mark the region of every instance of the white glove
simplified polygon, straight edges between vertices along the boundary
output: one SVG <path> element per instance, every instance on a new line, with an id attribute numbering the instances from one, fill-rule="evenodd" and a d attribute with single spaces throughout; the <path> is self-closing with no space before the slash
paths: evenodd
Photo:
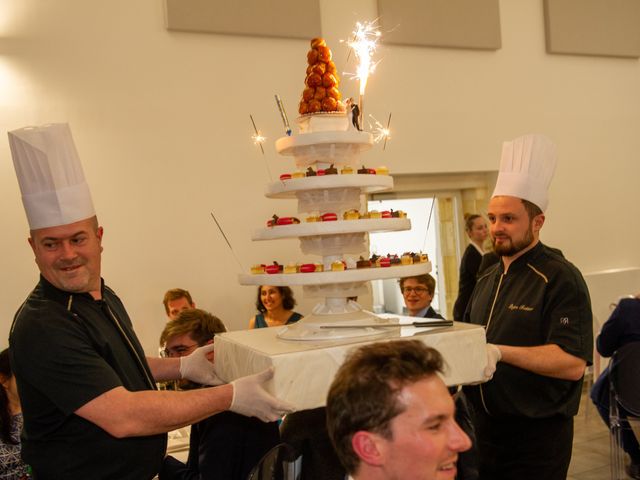
<path id="1" fill-rule="evenodd" d="M 483 381 L 487 381 L 491 380 L 496 370 L 497 364 L 501 359 L 502 355 L 499 347 L 494 344 L 487 343 L 486 346 L 487 360 L 487 364 L 485 368 L 483 373 L 484 377 Z"/>
<path id="2" fill-rule="evenodd" d="M 274 373 L 273 367 L 272 367 L 260 373 L 239 378 L 231 383 L 233 386 L 233 396 L 230 411 L 250 417 L 254 416 L 265 422 L 269 422 L 276 421 L 284 415 L 295 411 L 295 407 L 289 403 L 278 399 L 269 394 L 264 388 L 264 384 L 272 378 Z"/>
<path id="3" fill-rule="evenodd" d="M 208 344 L 198 348 L 188 356 L 180 357 L 180 374 L 182 379 L 186 379 L 199 384 L 208 385 L 220 385 L 225 383 L 218 378 L 215 372 L 213 363 L 207 358 L 207 354 L 214 351 L 214 344 Z"/>

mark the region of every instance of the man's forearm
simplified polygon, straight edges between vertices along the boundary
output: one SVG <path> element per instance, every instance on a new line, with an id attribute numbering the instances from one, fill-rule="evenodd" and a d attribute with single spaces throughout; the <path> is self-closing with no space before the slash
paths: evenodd
<path id="1" fill-rule="evenodd" d="M 180 371 L 180 358 L 168 358 L 146 357 L 149 366 L 155 381 L 160 382 L 164 381 L 177 380 L 181 378 Z"/>
<path id="2" fill-rule="evenodd" d="M 527 370 L 540 375 L 566 380 L 578 380 L 583 376 L 586 365 L 585 361 L 568 353 L 563 350 L 556 344 L 550 344 L 541 346 L 527 347 L 520 347 L 505 345 L 497 345 L 501 352 L 502 356 L 502 362 Z"/>
<path id="3" fill-rule="evenodd" d="M 117 387 L 97 397 L 78 409 L 75 413 L 100 427 L 117 438 L 150 435 L 167 432 L 199 421 L 212 415 L 229 409 L 233 396 L 233 385 L 223 385 L 223 386 L 186 391 L 147 391 L 131 392 L 121 387 Z"/>

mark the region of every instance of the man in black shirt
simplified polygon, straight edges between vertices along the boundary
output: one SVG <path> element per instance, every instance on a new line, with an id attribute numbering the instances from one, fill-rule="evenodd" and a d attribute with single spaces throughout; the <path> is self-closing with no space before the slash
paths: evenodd
<path id="1" fill-rule="evenodd" d="M 220 384 L 206 356 L 212 349 L 212 345 L 199 348 L 187 357 L 166 359 L 146 358 L 124 307 L 113 291 L 106 287 L 100 276 L 103 228 L 99 226 L 68 125 L 56 124 L 17 130 L 9 134 L 11 148 L 30 228 L 30 243 L 41 275 L 40 281 L 17 312 L 10 333 L 11 355 L 24 414 L 23 457 L 32 466 L 35 479 L 151 479 L 160 469 L 166 446 L 166 432 L 196 422 L 213 414 L 227 410 L 272 421 L 290 408 L 270 395 L 262 388 L 272 371 L 239 379 L 227 385 L 188 392 L 155 391 L 155 382 L 183 378 L 205 384 Z"/>
<path id="2" fill-rule="evenodd" d="M 465 315 L 467 321 L 485 326 L 488 345 L 487 383 L 464 389 L 475 408 L 481 479 L 527 479 L 564 480 L 570 462 L 573 433 L 573 416 L 577 413 L 585 367 L 592 359 L 592 317 L 588 292 L 580 271 L 557 252 L 540 243 L 539 234 L 544 223 L 547 198 L 546 190 L 555 166 L 555 149 L 547 137 L 528 135 L 505 143 L 498 182 L 488 209 L 491 236 L 495 250 L 501 261 L 480 275 Z"/>

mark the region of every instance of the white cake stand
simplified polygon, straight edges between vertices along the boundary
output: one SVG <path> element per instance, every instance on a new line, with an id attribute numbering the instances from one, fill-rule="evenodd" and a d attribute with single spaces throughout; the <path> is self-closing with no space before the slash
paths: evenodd
<path id="1" fill-rule="evenodd" d="M 388 326 L 388 322 L 365 310 L 350 298 L 367 293 L 367 283 L 372 280 L 421 275 L 432 271 L 430 262 L 388 267 L 353 268 L 342 271 L 331 271 L 332 262 L 341 261 L 343 253 L 360 254 L 365 253 L 368 232 L 398 231 L 411 229 L 411 222 L 405 218 L 343 220 L 328 222 L 312 222 L 263 228 L 254 232 L 252 240 L 271 240 L 296 237 L 300 239 L 302 253 L 321 255 L 324 271 L 311 273 L 273 274 L 241 274 L 238 279 L 242 285 L 302 286 L 305 295 L 325 299 L 314 307 L 313 312 L 294 324 L 286 326 L 277 336 L 284 340 L 307 341 L 331 340 L 388 335 L 393 328 L 375 326 L 378 322 Z M 293 156 L 299 168 L 309 166 L 326 169 L 330 165 L 359 165 L 359 155 L 373 146 L 372 134 L 350 128 L 344 117 L 330 115 L 325 118 L 306 118 L 299 122 L 304 133 L 276 140 L 276 150 L 283 155 Z M 335 213 L 339 216 L 343 211 L 360 208 L 360 195 L 393 189 L 393 178 L 387 175 L 359 174 L 355 173 L 286 179 L 268 184 L 265 194 L 268 198 L 298 198 L 298 212 Z M 339 125 L 346 130 L 330 130 Z"/>

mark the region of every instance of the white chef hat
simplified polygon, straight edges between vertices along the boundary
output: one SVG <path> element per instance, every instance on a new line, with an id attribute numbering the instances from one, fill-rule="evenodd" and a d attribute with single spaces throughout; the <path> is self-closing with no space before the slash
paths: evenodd
<path id="1" fill-rule="evenodd" d="M 527 134 L 510 141 L 503 142 L 503 146 L 499 173 L 495 189 L 492 196 L 512 196 L 527 200 L 536 205 L 544 212 L 548 205 L 548 188 L 556 168 L 557 160 L 556 148 L 552 141 L 546 136 L 538 134 Z"/>
<path id="2" fill-rule="evenodd" d="M 95 212 L 91 196 L 73 140 L 68 124 L 49 124 L 35 127 L 27 127 L 9 132 L 9 141 L 15 169 L 30 229 L 34 230 L 49 227 L 69 224 L 94 216 Z"/>

